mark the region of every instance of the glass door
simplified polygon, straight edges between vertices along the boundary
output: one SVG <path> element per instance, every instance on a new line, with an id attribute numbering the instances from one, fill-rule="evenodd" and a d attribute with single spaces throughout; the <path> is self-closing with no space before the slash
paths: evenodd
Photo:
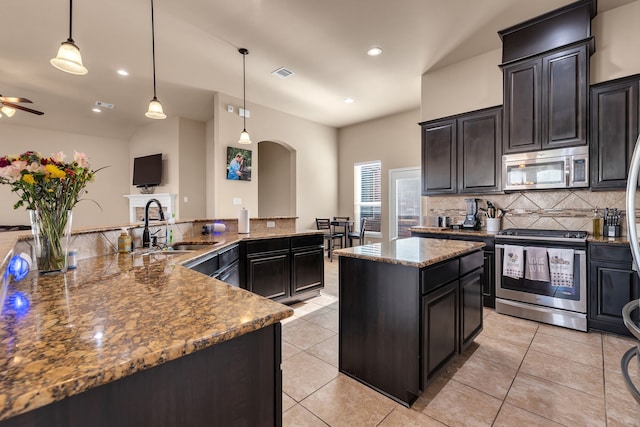
<path id="1" fill-rule="evenodd" d="M 389 171 L 390 181 L 390 196 L 389 235 L 391 240 L 399 238 L 410 237 L 410 233 L 409 228 L 420 225 L 421 211 L 421 184 L 420 167 L 411 168 L 393 169 Z"/>

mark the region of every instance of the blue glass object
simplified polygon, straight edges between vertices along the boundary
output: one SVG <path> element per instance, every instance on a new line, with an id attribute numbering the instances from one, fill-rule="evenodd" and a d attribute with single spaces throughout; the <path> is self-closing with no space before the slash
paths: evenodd
<path id="1" fill-rule="evenodd" d="M 14 276 L 15 281 L 21 280 L 29 274 L 31 264 L 29 259 L 21 253 L 13 256 L 10 260 L 7 267 L 7 273 Z"/>

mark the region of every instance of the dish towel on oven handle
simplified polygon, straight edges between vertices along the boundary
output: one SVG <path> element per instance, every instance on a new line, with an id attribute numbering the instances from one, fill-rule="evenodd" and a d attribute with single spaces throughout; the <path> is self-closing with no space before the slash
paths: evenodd
<path id="1" fill-rule="evenodd" d="M 546 282 L 550 282 L 549 266 L 547 258 L 547 249 L 539 247 L 525 247 L 526 257 L 526 267 L 525 278 L 529 280 Z"/>
<path id="2" fill-rule="evenodd" d="M 504 245 L 503 260 L 503 276 L 510 277 L 516 279 L 522 279 L 524 272 L 524 268 L 523 247 L 521 246 Z"/>
<path id="3" fill-rule="evenodd" d="M 573 288 L 574 284 L 574 249 L 565 249 L 549 248 L 547 251 L 549 256 L 550 276 L 550 282 L 552 286 Z"/>

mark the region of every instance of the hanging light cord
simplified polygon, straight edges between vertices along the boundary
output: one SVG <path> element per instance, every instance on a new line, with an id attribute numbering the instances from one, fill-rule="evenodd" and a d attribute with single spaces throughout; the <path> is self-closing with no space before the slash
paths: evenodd
<path id="1" fill-rule="evenodd" d="M 244 112 L 243 117 L 243 128 L 245 132 L 246 130 L 246 113 L 247 115 L 246 108 L 246 78 L 245 63 L 246 55 L 248 54 L 248 50 L 244 48 L 240 48 L 240 52 L 243 56 L 243 108 Z"/>
<path id="2" fill-rule="evenodd" d="M 72 38 L 72 11 L 73 5 L 72 7 L 73 1 L 74 0 L 70 0 L 70 11 L 69 16 L 70 14 L 69 21 L 69 37 L 67 41 L 71 43 L 75 43 L 74 42 Z"/>
<path id="3" fill-rule="evenodd" d="M 151 11 L 152 33 L 152 51 L 153 73 L 153 84 L 154 100 L 156 100 L 157 99 L 156 94 L 156 76 L 155 53 L 155 45 L 154 22 L 154 4 L 153 0 L 151 0 Z"/>

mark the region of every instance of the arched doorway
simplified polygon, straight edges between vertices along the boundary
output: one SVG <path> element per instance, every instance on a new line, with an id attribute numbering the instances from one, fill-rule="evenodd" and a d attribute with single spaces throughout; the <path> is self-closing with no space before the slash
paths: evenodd
<path id="1" fill-rule="evenodd" d="M 260 141 L 258 145 L 258 208 L 260 217 L 297 216 L 296 207 L 296 152 L 289 145 L 280 142 L 270 141 Z"/>

